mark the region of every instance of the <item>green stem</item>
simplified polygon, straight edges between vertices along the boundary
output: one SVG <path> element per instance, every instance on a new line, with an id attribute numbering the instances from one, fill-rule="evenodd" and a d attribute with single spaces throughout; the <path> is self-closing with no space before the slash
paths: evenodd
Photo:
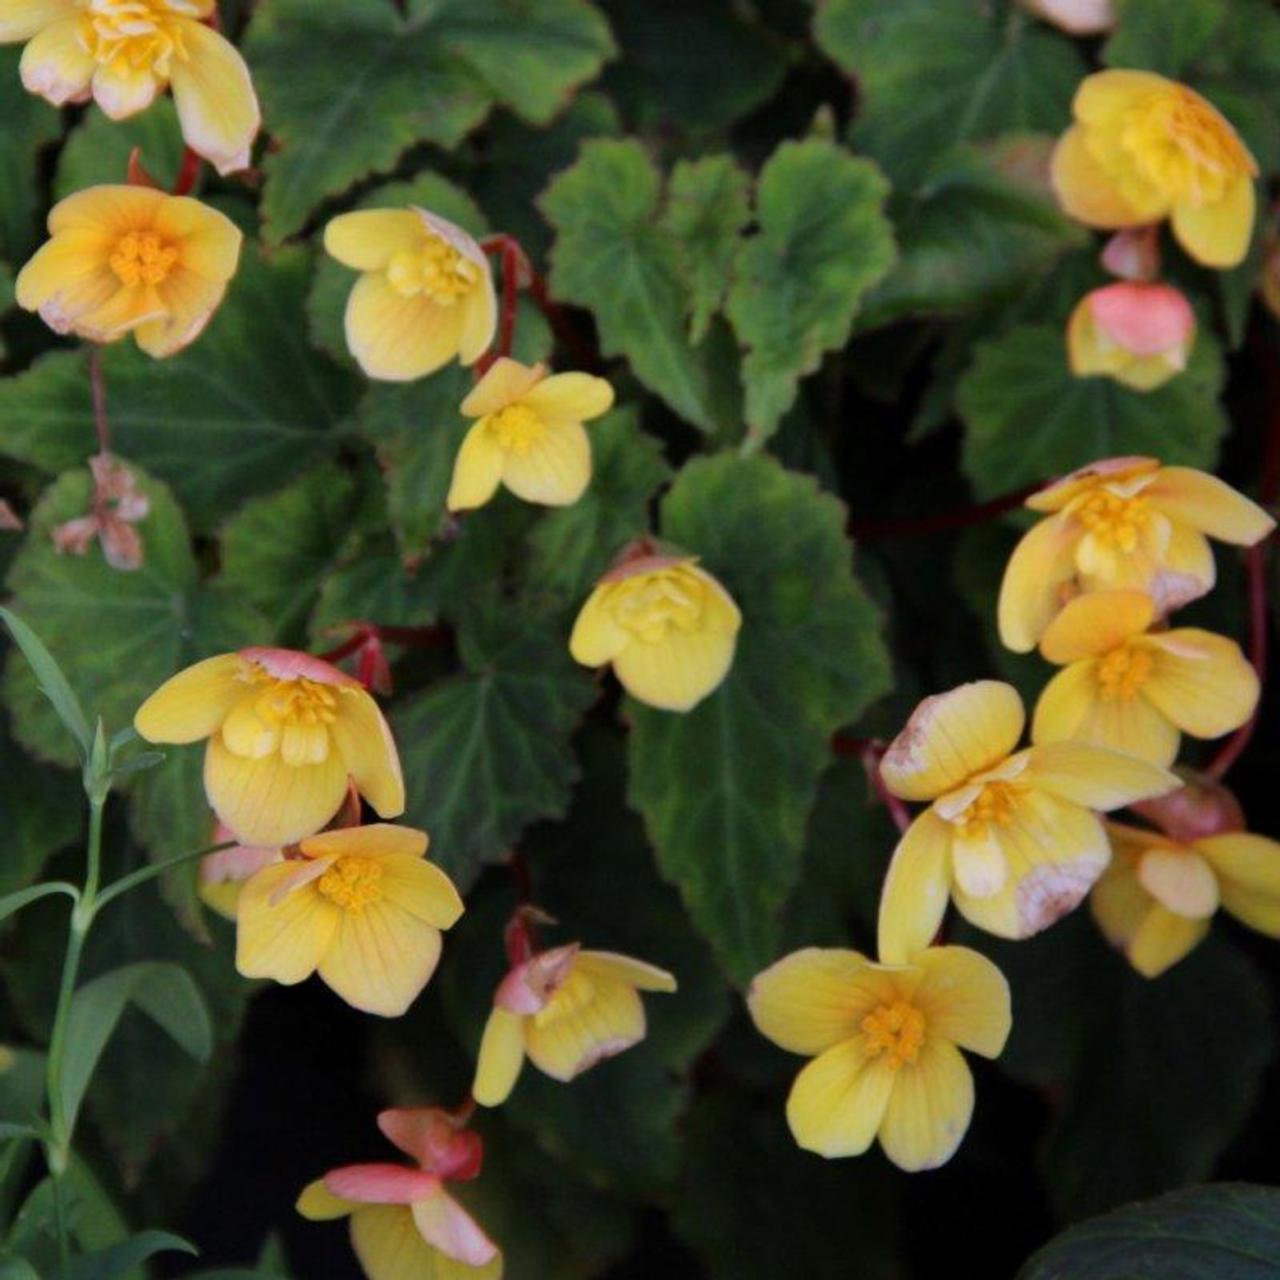
<path id="1" fill-rule="evenodd" d="M 232 847 L 238 842 L 231 840 L 186 853 L 138 869 L 120 878 L 105 888 L 97 897 L 97 906 L 99 910 L 115 898 L 148 881 L 159 876 L 180 865 Z"/>

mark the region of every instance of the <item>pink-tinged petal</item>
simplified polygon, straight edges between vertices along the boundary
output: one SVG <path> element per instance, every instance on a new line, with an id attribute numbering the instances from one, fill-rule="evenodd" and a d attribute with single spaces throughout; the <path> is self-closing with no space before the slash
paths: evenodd
<path id="1" fill-rule="evenodd" d="M 474 1179 L 480 1173 L 483 1160 L 483 1143 L 479 1135 L 460 1128 L 453 1114 L 440 1108 L 399 1108 L 385 1110 L 377 1116 L 378 1128 L 393 1144 L 416 1161 L 423 1170 L 440 1178 L 453 1181 Z"/>
<path id="2" fill-rule="evenodd" d="M 1131 228 L 1118 231 L 1110 238 L 1100 258 L 1103 268 L 1121 279 L 1137 281 L 1151 281 L 1159 274 L 1160 262 L 1158 227 L 1151 225 L 1138 228 Z"/>
<path id="3" fill-rule="evenodd" d="M 422 1238 L 409 1208 L 404 1206 L 364 1206 L 352 1216 L 351 1239 L 362 1269 L 368 1280 L 500 1280 L 503 1272 L 503 1260 L 500 1254 L 484 1267 L 474 1268 L 446 1257 Z"/>
<path id="4" fill-rule="evenodd" d="M 261 847 L 236 844 L 230 848 L 208 855 L 200 861 L 199 878 L 205 885 L 246 880 L 263 868 L 279 860 L 281 856 L 279 848 Z M 215 834 L 215 843 L 231 838 L 230 832 L 223 828 L 224 835 Z"/>
<path id="5" fill-rule="evenodd" d="M 154 100 L 160 87 L 150 68 L 138 68 L 131 65 L 127 59 L 116 59 L 111 62 L 98 65 L 93 76 L 92 89 L 94 99 L 106 115 L 114 121 L 124 120 L 145 110 Z"/>
<path id="6" fill-rule="evenodd" d="M 302 652 L 287 649 L 258 646 L 252 646 L 239 651 L 241 657 L 258 664 L 269 674 L 277 679 L 290 680 L 301 677 L 322 684 L 342 685 L 360 688 L 359 681 L 324 660 Z"/>
<path id="7" fill-rule="evenodd" d="M 580 944 L 574 943 L 540 953 L 527 962 L 511 970 L 498 988 L 494 1001 L 495 1005 L 512 1013 L 524 1015 L 535 1013 L 544 1008 L 550 999 L 568 978 L 576 962 Z"/>
<path id="8" fill-rule="evenodd" d="M 58 106 L 87 100 L 97 66 L 96 60 L 85 51 L 79 40 L 81 17 L 76 15 L 54 22 L 35 33 L 24 51 L 20 65 L 21 81 L 27 90 Z M 8 25 L 5 15 L 0 11 L 0 33 Z"/>
<path id="9" fill-rule="evenodd" d="M 386 1204 L 410 1204 L 439 1194 L 441 1185 L 438 1178 L 424 1171 L 387 1163 L 371 1163 L 347 1166 L 328 1172 L 323 1180 L 328 1191 L 341 1199 L 361 1203 Z"/>
<path id="10" fill-rule="evenodd" d="M 1034 510 L 1045 512 L 1058 512 L 1076 498 L 1104 483 L 1114 483 L 1146 475 L 1161 468 L 1159 460 L 1151 457 L 1132 455 L 1095 461 L 1049 484 L 1027 499 L 1025 505 Z"/>
<path id="11" fill-rule="evenodd" d="M 180 119 L 185 142 L 224 175 L 249 167 L 251 149 L 261 123 L 260 111 L 249 70 L 237 49 L 227 39 L 208 25 L 189 20 L 182 22 L 182 38 L 185 54 L 173 60 L 171 75 L 174 102 Z"/>
<path id="12" fill-rule="evenodd" d="M 1102 332 L 1114 342 L 1136 355 L 1151 356 L 1189 345 L 1195 333 L 1195 315 L 1185 296 L 1175 288 L 1157 283 L 1120 282 L 1094 290 L 1088 297 L 1095 321 Z"/>
<path id="13" fill-rule="evenodd" d="M 483 1267 L 497 1256 L 497 1248 L 466 1210 L 444 1191 L 440 1190 L 427 1199 L 417 1201 L 413 1206 L 413 1218 L 422 1237 L 447 1257 L 472 1267 Z"/>

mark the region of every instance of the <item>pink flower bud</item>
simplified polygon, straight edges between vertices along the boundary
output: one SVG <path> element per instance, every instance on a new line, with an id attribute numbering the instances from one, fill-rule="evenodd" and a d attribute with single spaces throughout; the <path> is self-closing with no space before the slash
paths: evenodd
<path id="1" fill-rule="evenodd" d="M 1172 839 L 1184 845 L 1214 835 L 1244 831 L 1246 827 L 1245 815 L 1235 795 L 1224 786 L 1192 771 L 1179 769 L 1178 773 L 1187 780 L 1183 787 L 1168 794 L 1133 805 L 1133 809 Z"/>
<path id="2" fill-rule="evenodd" d="M 1116 23 L 1113 0 L 1020 0 L 1024 7 L 1051 24 L 1072 35 L 1086 35 L 1109 31 Z"/>
<path id="3" fill-rule="evenodd" d="M 1148 391 L 1156 389 L 1185 368 L 1194 342 L 1196 323 L 1191 306 L 1178 290 L 1163 284 L 1124 281 L 1092 290 L 1077 306 L 1068 325 L 1067 342 L 1071 371 L 1078 377 L 1107 376 L 1137 391 Z"/>
<path id="4" fill-rule="evenodd" d="M 1161 266 L 1158 225 L 1121 229 L 1111 236 L 1101 254 L 1101 265 L 1112 274 L 1124 280 L 1139 282 L 1152 282 L 1158 277 Z"/>

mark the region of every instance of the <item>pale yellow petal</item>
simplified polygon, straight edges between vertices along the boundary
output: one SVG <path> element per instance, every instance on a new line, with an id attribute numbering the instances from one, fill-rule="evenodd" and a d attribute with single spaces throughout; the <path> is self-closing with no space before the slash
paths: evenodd
<path id="1" fill-rule="evenodd" d="M 341 910 L 337 932 L 318 965 L 320 977 L 339 996 L 356 1009 L 386 1017 L 402 1016 L 425 987 L 438 963 L 442 945 L 440 932 L 386 897 L 357 911 Z"/>
<path id="2" fill-rule="evenodd" d="M 424 1240 L 415 1223 L 411 1209 L 401 1205 L 366 1205 L 359 1208 L 351 1217 L 352 1244 L 367 1280 L 502 1280 L 503 1260 L 500 1254 L 486 1265 L 476 1268 L 447 1257 Z"/>
<path id="3" fill-rule="evenodd" d="M 922 700 L 883 757 L 880 773 L 891 792 L 909 800 L 931 800 L 963 783 L 975 774 L 993 766 L 1015 749 L 1024 727 L 1025 715 L 1020 697 L 1012 685 L 983 679 Z"/>
<path id="4" fill-rule="evenodd" d="M 972 1075 L 956 1046 L 946 1040 L 927 1035 L 917 1061 L 900 1068 L 879 1128 L 879 1139 L 886 1156 L 903 1171 L 914 1172 L 939 1167 L 951 1158 L 968 1130 L 975 1102 Z"/>
<path id="5" fill-rule="evenodd" d="M 79 38 L 81 18 L 76 15 L 53 20 L 33 35 L 23 53 L 20 64 L 20 75 L 25 88 L 56 106 L 86 100 L 97 66 L 96 60 L 83 48 Z M 9 28 L 12 21 L 7 12 L 0 9 L 0 33 Z"/>
<path id="6" fill-rule="evenodd" d="M 166 309 L 156 289 L 149 286 L 124 286 L 116 289 L 97 306 L 81 309 L 68 292 L 46 304 L 41 310 L 42 317 L 57 329 L 58 309 L 66 306 L 68 319 L 72 310 L 78 312 L 70 326 L 79 335 L 96 342 L 109 343 L 146 324 L 166 318 Z"/>
<path id="7" fill-rule="evenodd" d="M 1243 725 L 1256 711 L 1260 689 L 1257 673 L 1234 641 L 1199 629 L 1183 628 L 1153 637 L 1149 648 L 1156 662 L 1140 693 L 1181 730 L 1198 738 L 1215 738 Z"/>
<path id="8" fill-rule="evenodd" d="M 173 58 L 171 73 L 173 95 L 186 143 L 224 175 L 249 167 L 251 150 L 261 124 L 260 110 L 249 71 L 241 55 L 227 39 L 207 25 L 189 19 L 181 20 L 181 32 L 185 55 Z"/>
<path id="9" fill-rule="evenodd" d="M 930 946 L 943 920 L 951 886 L 950 854 L 952 837 L 952 826 L 930 810 L 918 816 L 897 845 L 887 874 L 880 901 L 878 927 L 878 951 L 881 964 L 903 964 L 911 962 L 916 955 Z"/>
<path id="10" fill-rule="evenodd" d="M 1105 653 L 1129 639 L 1146 631 L 1155 617 L 1154 603 L 1146 592 L 1126 591 L 1099 591 L 1078 596 L 1064 605 L 1045 630 L 1040 643 L 1041 654 L 1050 662 L 1061 665 Z"/>
<path id="11" fill-rule="evenodd" d="M 343 827 L 321 832 L 300 841 L 302 851 L 310 858 L 335 857 L 344 855 L 378 859 L 396 856 L 420 859 L 429 847 L 427 833 L 409 827 L 386 823 L 373 823 L 352 827 Z"/>
<path id="12" fill-rule="evenodd" d="M 321 764 L 289 767 L 275 754 L 259 759 L 246 759 L 232 753 L 216 733 L 208 742 L 204 773 L 206 794 L 219 819 L 245 844 L 278 847 L 316 833 L 334 816 L 346 796 L 348 779 L 347 768 L 336 751 Z"/>
<path id="13" fill-rule="evenodd" d="M 336 690 L 339 699 L 336 717 L 330 727 L 337 749 L 354 784 L 380 817 L 392 818 L 404 813 L 405 790 L 398 752 L 387 721 L 371 695 L 359 686 L 345 685 Z"/>
<path id="14" fill-rule="evenodd" d="M 1127 954 L 1129 944 L 1156 903 L 1137 881 L 1135 858 L 1125 855 L 1123 841 L 1118 838 L 1115 824 L 1107 824 L 1116 851 L 1115 859 L 1093 888 L 1089 900 L 1091 912 L 1102 933 L 1111 945 Z"/>
<path id="15" fill-rule="evenodd" d="M 446 930 L 453 926 L 464 912 L 464 904 L 453 882 L 441 868 L 421 858 L 405 854 L 382 855 L 383 878 L 381 884 L 384 897 L 418 919 L 440 930 Z"/>
<path id="16" fill-rule="evenodd" d="M 615 622 L 609 603 L 612 595 L 610 584 L 595 587 L 577 616 L 570 638 L 569 645 L 571 656 L 580 664 L 594 667 L 612 661 L 630 640 L 630 633 Z"/>
<path id="17" fill-rule="evenodd" d="M 27 41 L 48 26 L 76 14 L 81 0 L 6 0 L 0 7 L 0 44 L 15 43 Z"/>
<path id="18" fill-rule="evenodd" d="M 95 278 L 99 281 L 100 300 L 118 288 L 118 282 L 106 265 L 112 241 L 111 235 L 97 228 L 79 226 L 64 231 L 42 245 L 20 272 L 16 284 L 16 300 L 25 310 L 36 311 L 73 281 Z"/>
<path id="19" fill-rule="evenodd" d="M 1216 582 L 1216 568 L 1212 550 L 1206 537 L 1190 525 L 1175 521 L 1171 525 L 1169 539 L 1147 584 L 1159 613 L 1167 615 L 1207 593 Z"/>
<path id="20" fill-rule="evenodd" d="M 434 372 L 458 356 L 460 312 L 457 307 L 442 307 L 424 295 L 404 296 L 394 289 L 383 274 L 363 274 L 352 290 L 345 313 L 345 330 L 349 350 L 369 377 L 390 381 L 411 381 Z"/>
<path id="21" fill-rule="evenodd" d="M 523 395 L 522 402 L 546 422 L 585 422 L 603 415 L 611 408 L 614 402 L 613 388 L 605 379 L 583 373 L 571 372 L 554 375 L 547 378 Z"/>
<path id="22" fill-rule="evenodd" d="M 1137 861 L 1137 879 L 1142 888 L 1167 909 L 1186 918 L 1207 919 L 1215 913 L 1220 902 L 1217 879 L 1209 863 L 1193 849 L 1166 846 L 1149 848 Z"/>
<path id="23" fill-rule="evenodd" d="M 497 303 L 491 271 L 486 261 L 479 286 L 475 288 L 460 301 L 461 314 L 458 338 L 458 357 L 461 364 L 471 367 L 490 348 L 496 336 L 498 319 Z"/>
<path id="24" fill-rule="evenodd" d="M 675 975 L 655 965 L 617 953 L 582 949 L 577 955 L 575 966 L 588 975 L 621 982 L 641 991 L 672 993 L 678 989 Z"/>
<path id="25" fill-rule="evenodd" d="M 479 508 L 491 500 L 501 483 L 505 460 L 504 451 L 484 420 L 473 425 L 466 435 L 455 459 L 451 482 L 446 501 L 449 512 Z"/>
<path id="26" fill-rule="evenodd" d="M 527 366 L 509 357 L 500 357 L 492 364 L 461 403 L 459 412 L 465 417 L 481 418 L 490 416 L 526 397 L 547 374 L 546 366 L 539 364 Z"/>
<path id="27" fill-rule="evenodd" d="M 1187 199 L 1175 204 L 1172 211 L 1171 224 L 1175 236 L 1188 255 L 1203 266 L 1221 270 L 1238 266 L 1245 258 L 1251 241 L 1256 210 L 1256 194 L 1253 179 L 1248 173 L 1241 173 L 1232 180 L 1222 198 L 1213 202 L 1200 203 Z"/>
<path id="28" fill-rule="evenodd" d="M 134 728 L 147 741 L 158 743 L 187 744 L 209 737 L 219 729 L 228 714 L 243 697 L 248 687 L 242 677 L 246 664 L 235 654 L 224 654 L 201 661 L 170 678 L 148 697 L 135 713 Z"/>
<path id="29" fill-rule="evenodd" d="M 650 643 L 633 636 L 613 658 L 614 671 L 626 690 L 640 701 L 660 709 L 675 711 L 689 711 L 719 686 L 731 668 L 736 645 L 736 635 L 719 630 L 697 630 L 685 633 L 672 628 L 660 641 Z"/>
<path id="30" fill-rule="evenodd" d="M 1029 750 L 1026 780 L 1066 800 L 1098 810 L 1107 811 L 1141 800 L 1165 794 L 1181 785 L 1180 780 L 1162 767 L 1109 750 L 1074 742 L 1038 744 Z"/>
<path id="31" fill-rule="evenodd" d="M 525 1043 L 529 1058 L 541 1071 L 565 1083 L 598 1063 L 624 1051 L 644 1038 L 646 1026 L 643 1004 L 635 990 L 619 982 L 586 979 L 581 975 L 572 973 L 545 1010 L 530 1017 L 525 1025 Z"/>
<path id="32" fill-rule="evenodd" d="M 1195 849 L 1209 861 L 1218 878 L 1221 901 L 1225 910 L 1248 926 L 1271 936 L 1280 936 L 1280 843 L 1257 835 L 1241 832 L 1208 837 L 1196 842 Z"/>
<path id="33" fill-rule="evenodd" d="M 329 1192 L 323 1179 L 318 1179 L 307 1186 L 296 1201 L 295 1208 L 300 1215 L 312 1221 L 327 1221 L 349 1216 L 352 1212 L 361 1207 L 357 1202 L 345 1200 Z"/>
<path id="34" fill-rule="evenodd" d="M 1141 695 L 1125 698 L 1104 699 L 1099 695 L 1095 674 L 1094 697 L 1070 737 L 1071 741 L 1144 761 L 1159 767 L 1170 766 L 1176 758 L 1180 742 L 1180 731 L 1161 711 Z M 1038 744 L 1066 740 L 1047 732 L 1032 739 Z"/>
<path id="35" fill-rule="evenodd" d="M 1022 538 L 1014 549 L 1003 576 L 997 607 L 999 633 L 1003 644 L 1014 652 L 1030 652 L 1061 605 L 1063 588 L 1075 575 L 1074 550 L 1079 537 L 1079 528 L 1066 517 L 1055 515 L 1036 524 Z"/>
<path id="36" fill-rule="evenodd" d="M 1160 903 L 1153 903 L 1124 951 L 1127 958 L 1137 972 L 1148 978 L 1155 978 L 1189 954 L 1209 932 L 1211 922 L 1206 918 L 1188 918 L 1170 911 Z"/>
<path id="37" fill-rule="evenodd" d="M 136 66 L 121 58 L 97 65 L 92 81 L 92 91 L 95 102 L 111 120 L 120 121 L 137 114 L 149 107 L 162 86 L 148 65 Z"/>
<path id="38" fill-rule="evenodd" d="M 1265 510 L 1213 475 L 1191 468 L 1174 466 L 1161 468 L 1152 482 L 1143 492 L 1144 498 L 1175 522 L 1185 524 L 1216 539 L 1239 545 L 1253 545 L 1269 534 L 1275 527 L 1275 521 Z"/>
<path id="39" fill-rule="evenodd" d="M 502 482 L 517 496 L 529 502 L 550 506 L 569 506 L 579 499 L 589 484 L 592 472 L 592 455 L 590 442 L 584 426 L 579 422 L 559 421 L 544 423 L 542 432 L 530 443 L 526 451 L 508 450 L 503 451 Z"/>
<path id="40" fill-rule="evenodd" d="M 166 315 L 141 325 L 136 330 L 136 340 L 140 348 L 155 358 L 168 357 L 185 348 L 203 332 L 225 295 L 226 282 L 211 280 L 196 272 L 181 268 L 174 270 L 157 290 L 165 306 Z"/>
<path id="41" fill-rule="evenodd" d="M 200 201 L 189 197 L 173 197 L 165 201 L 156 212 L 153 225 L 158 234 L 176 244 L 180 252 L 182 267 L 214 281 L 226 282 L 235 276 L 244 235 L 228 217 Z"/>
<path id="42" fill-rule="evenodd" d="M 897 1078 L 882 1058 L 869 1058 L 861 1035 L 831 1047 L 811 1062 L 797 1076 L 787 1101 L 786 1114 L 794 1138 L 801 1147 L 828 1158 L 859 1155 L 866 1151 L 875 1139 Z"/>
<path id="43" fill-rule="evenodd" d="M 806 948 L 780 959 L 753 979 L 746 999 L 749 1011 L 758 1031 L 780 1047 L 796 1054 L 817 1055 L 857 1035 L 862 1019 L 886 998 L 885 975 L 865 957 L 853 950 Z"/>
<path id="44" fill-rule="evenodd" d="M 472 1094 L 478 1104 L 488 1107 L 500 1106 L 510 1096 L 523 1066 L 525 1054 L 524 1041 L 524 1017 L 495 1006 L 487 1020 L 479 1050 L 475 1076 L 472 1087 Z"/>
<path id="45" fill-rule="evenodd" d="M 427 237 L 420 217 L 411 209 L 368 209 L 341 214 L 329 221 L 324 232 L 324 248 L 328 254 L 344 265 L 359 271 L 382 271 L 396 253 L 410 252 L 421 247 Z"/>
<path id="46" fill-rule="evenodd" d="M 285 862 L 266 867 L 244 884 L 238 905 L 236 969 L 245 977 L 268 978 L 284 985 L 298 984 L 314 972 L 335 938 L 339 923 L 339 909 L 309 884 L 291 892 L 279 893 L 296 874 L 297 864 Z"/>
<path id="47" fill-rule="evenodd" d="M 921 970 L 922 976 L 913 996 L 913 1002 L 926 1017 L 926 1036 L 942 1038 L 989 1058 L 996 1058 L 1002 1051 L 1011 1028 L 1011 999 L 1009 985 L 998 967 L 986 957 L 968 948 L 957 946 L 941 946 L 927 949 L 914 957 L 912 963 Z"/>
<path id="48" fill-rule="evenodd" d="M 1065 667 L 1044 686 L 1037 702 L 1032 719 L 1031 738 L 1035 744 L 1072 740 L 1079 736 L 1083 725 L 1091 723 L 1098 702 L 1097 663 L 1093 660 L 1082 660 Z"/>

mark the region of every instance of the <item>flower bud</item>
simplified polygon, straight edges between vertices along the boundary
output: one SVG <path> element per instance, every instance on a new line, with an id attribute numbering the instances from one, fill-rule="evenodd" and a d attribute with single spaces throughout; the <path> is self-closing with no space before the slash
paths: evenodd
<path id="1" fill-rule="evenodd" d="M 1239 802 L 1232 792 L 1223 785 L 1191 770 L 1179 769 L 1177 773 L 1185 779 L 1184 786 L 1168 794 L 1133 805 L 1133 810 L 1178 843 L 1188 844 L 1210 836 L 1246 830 L 1245 815 Z"/>
<path id="2" fill-rule="evenodd" d="M 1152 391 L 1185 369 L 1194 342 L 1196 322 L 1191 306 L 1178 290 L 1163 284 L 1124 281 L 1093 290 L 1079 302 L 1069 321 L 1067 333 L 1068 355 L 1072 372 L 1076 377 L 1107 376 L 1137 391 Z"/>

